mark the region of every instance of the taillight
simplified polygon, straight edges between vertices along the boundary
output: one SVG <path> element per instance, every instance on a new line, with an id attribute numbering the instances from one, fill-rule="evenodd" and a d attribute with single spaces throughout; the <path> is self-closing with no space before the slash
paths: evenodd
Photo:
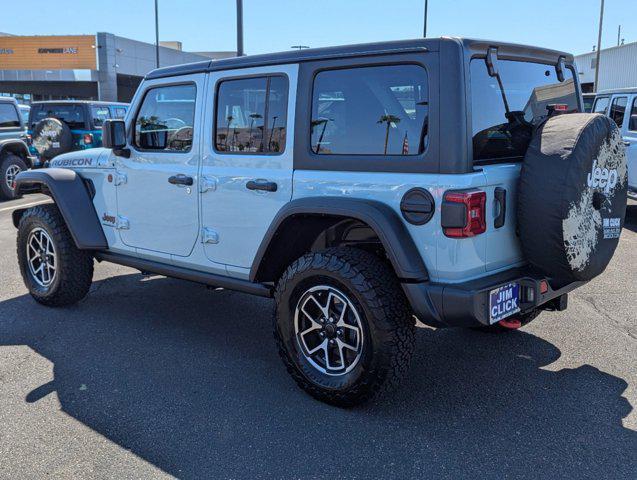
<path id="1" fill-rule="evenodd" d="M 448 237 L 457 238 L 473 237 L 486 231 L 486 216 L 485 211 L 486 199 L 486 195 L 485 191 L 474 190 L 470 191 L 450 191 L 446 192 L 443 198 L 442 213 L 442 225 L 444 234 Z"/>
<path id="2" fill-rule="evenodd" d="M 83 143 L 86 145 L 92 144 L 93 142 L 93 135 L 89 133 L 83 135 Z"/>

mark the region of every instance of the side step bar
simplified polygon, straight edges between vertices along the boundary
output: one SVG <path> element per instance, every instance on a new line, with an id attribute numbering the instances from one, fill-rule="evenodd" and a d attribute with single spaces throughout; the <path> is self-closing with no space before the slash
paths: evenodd
<path id="1" fill-rule="evenodd" d="M 215 287 L 238 291 L 269 298 L 273 296 L 273 289 L 266 285 L 245 280 L 199 271 L 177 266 L 160 263 L 150 260 L 137 258 L 124 255 L 107 252 L 97 252 L 94 256 L 99 262 L 104 261 L 130 267 L 144 272 L 148 272 L 189 281 Z"/>

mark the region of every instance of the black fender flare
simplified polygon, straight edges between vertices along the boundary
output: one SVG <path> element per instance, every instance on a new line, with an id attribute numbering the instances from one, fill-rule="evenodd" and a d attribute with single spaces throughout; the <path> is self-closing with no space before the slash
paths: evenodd
<path id="1" fill-rule="evenodd" d="M 32 167 L 29 149 L 27 145 L 22 139 L 8 139 L 0 142 L 0 158 L 1 160 L 5 153 L 12 153 L 19 156 L 24 160 L 28 167 Z"/>
<path id="2" fill-rule="evenodd" d="M 57 168 L 49 168 L 38 170 L 31 170 L 19 173 L 16 177 L 16 188 L 19 193 L 23 189 L 32 194 L 35 186 L 35 191 L 43 191 L 51 196 L 61 213 L 78 249 L 87 250 L 103 250 L 108 248 L 108 244 L 86 185 L 80 176 L 73 170 Z M 22 214 L 27 209 L 22 209 L 13 212 L 13 220 L 16 227 Z"/>
<path id="3" fill-rule="evenodd" d="M 267 252 L 271 244 L 276 241 L 277 234 L 284 222 L 296 216 L 315 215 L 330 217 L 352 218 L 365 223 L 372 228 L 380 240 L 399 279 L 410 282 L 421 282 L 429 280 L 428 273 L 423 260 L 408 230 L 396 212 L 388 205 L 378 201 L 365 199 L 334 197 L 307 197 L 291 201 L 279 210 L 266 233 L 260 245 L 250 270 L 250 280 L 255 280 L 262 265 L 266 258 Z"/>

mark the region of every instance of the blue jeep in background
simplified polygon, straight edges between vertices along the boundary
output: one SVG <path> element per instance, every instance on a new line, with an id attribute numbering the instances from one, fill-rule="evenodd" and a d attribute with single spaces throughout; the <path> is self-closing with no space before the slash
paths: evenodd
<path id="1" fill-rule="evenodd" d="M 124 119 L 129 104 L 112 102 L 88 101 L 49 101 L 33 102 L 29 113 L 28 132 L 31 138 L 31 153 L 39 157 L 45 162 L 60 154 L 72 151 L 102 147 L 102 126 L 105 119 Z"/>

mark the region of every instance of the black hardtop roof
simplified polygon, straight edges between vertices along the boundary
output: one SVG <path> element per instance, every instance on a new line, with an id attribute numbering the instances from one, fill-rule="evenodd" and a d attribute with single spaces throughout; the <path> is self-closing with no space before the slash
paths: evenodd
<path id="1" fill-rule="evenodd" d="M 31 103 L 31 106 L 43 104 L 88 104 L 102 106 L 114 105 L 117 106 L 124 106 L 128 107 L 130 105 L 129 103 L 117 102 L 86 100 L 47 100 L 45 101 L 35 101 Z"/>
<path id="2" fill-rule="evenodd" d="M 288 51 L 204 61 L 154 69 L 146 75 L 146 79 L 162 78 L 182 75 L 263 66 L 296 63 L 326 59 L 372 55 L 379 55 L 387 53 L 402 53 L 424 51 L 438 51 L 442 42 L 452 42 L 463 46 L 466 52 L 486 51 L 487 46 L 495 46 L 506 52 L 510 52 L 523 57 L 557 60 L 558 56 L 564 56 L 567 63 L 573 63 L 573 56 L 565 52 L 524 45 L 484 40 L 469 39 L 452 37 L 431 38 L 393 41 Z"/>

